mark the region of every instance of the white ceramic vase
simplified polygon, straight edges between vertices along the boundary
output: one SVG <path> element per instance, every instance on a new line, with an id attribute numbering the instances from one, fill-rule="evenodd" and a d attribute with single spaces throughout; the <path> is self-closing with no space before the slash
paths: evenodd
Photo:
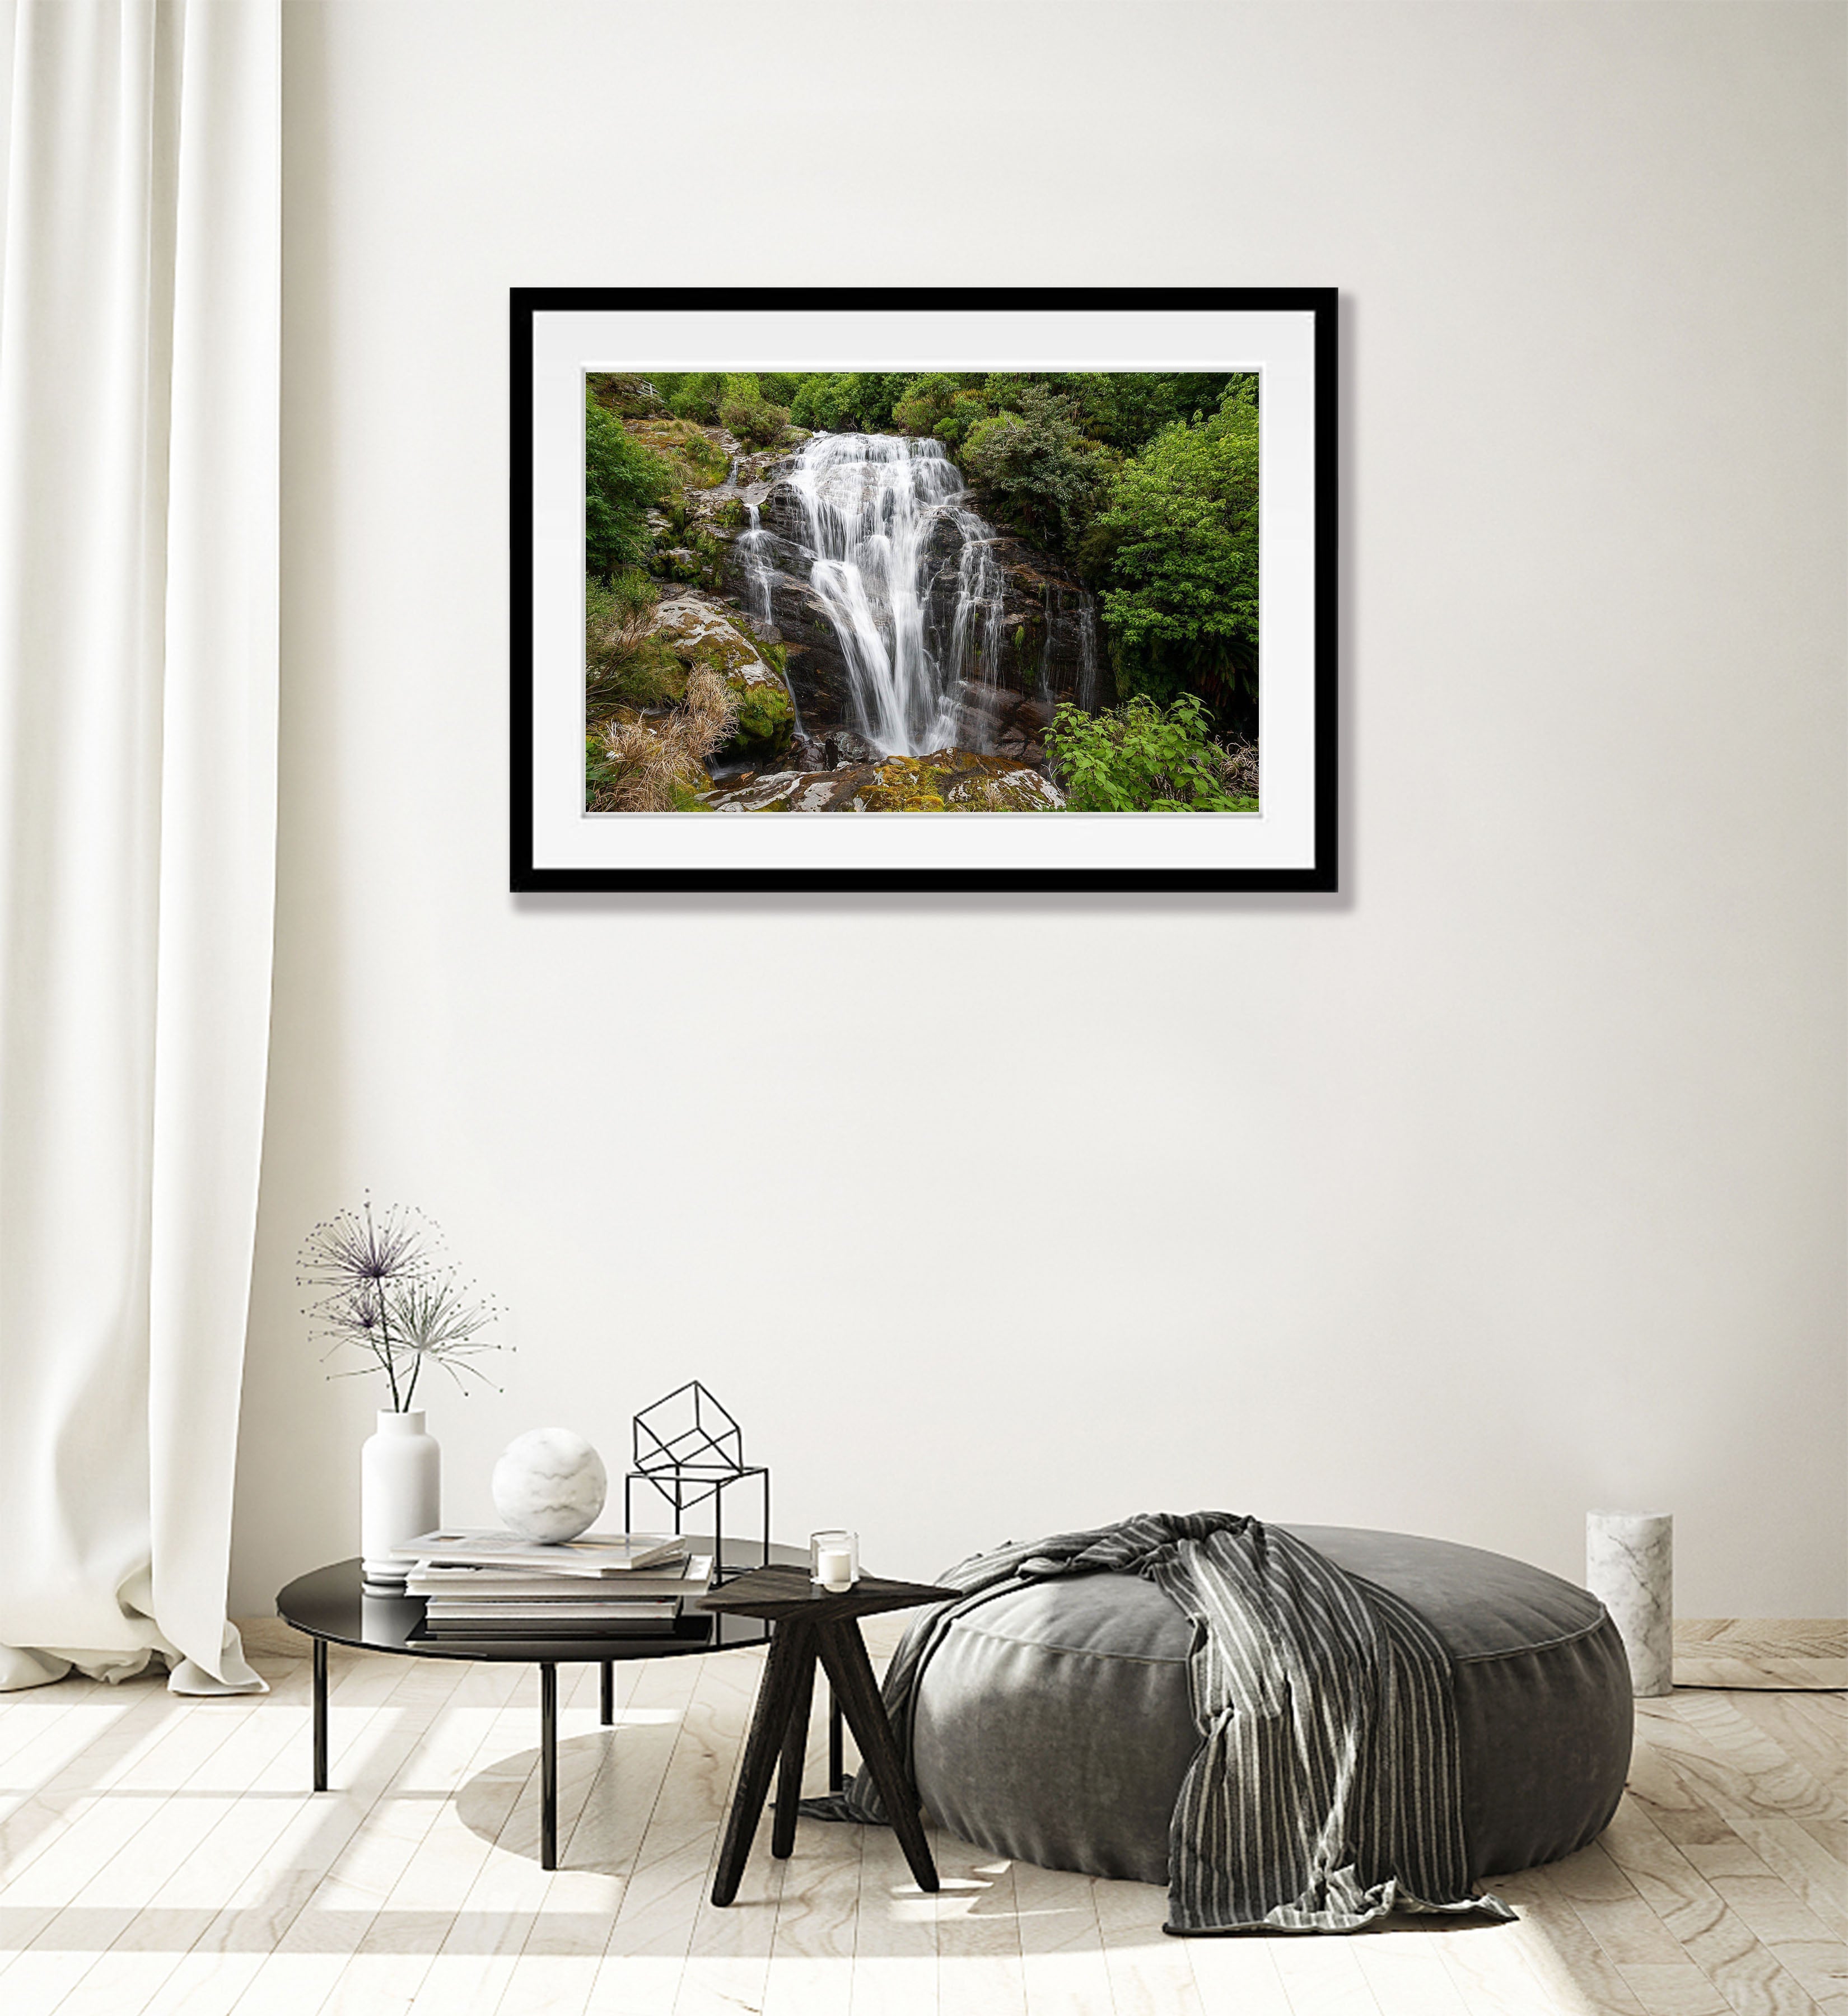
<path id="1" fill-rule="evenodd" d="M 440 1447 L 426 1431 L 423 1410 L 380 1410 L 375 1433 L 363 1445 L 361 1459 L 361 1529 L 363 1581 L 370 1587 L 402 1588 L 414 1557 L 402 1551 L 405 1541 L 434 1530 L 440 1524 Z"/>

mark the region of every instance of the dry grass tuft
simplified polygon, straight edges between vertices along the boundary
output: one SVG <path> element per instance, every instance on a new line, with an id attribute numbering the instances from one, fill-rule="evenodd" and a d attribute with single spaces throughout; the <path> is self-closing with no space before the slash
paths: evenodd
<path id="1" fill-rule="evenodd" d="M 1224 748 L 1220 767 L 1225 789 L 1232 797 L 1255 799 L 1259 796 L 1259 769 L 1258 747 L 1252 743 L 1235 743 Z"/>
<path id="2" fill-rule="evenodd" d="M 719 675 L 708 666 L 695 665 L 689 672 L 682 704 L 665 715 L 647 720 L 614 721 L 604 724 L 596 737 L 601 752 L 590 764 L 587 808 L 593 812 L 667 812 L 688 809 L 693 794 L 706 782 L 704 765 L 710 757 L 732 735 L 738 703 Z"/>

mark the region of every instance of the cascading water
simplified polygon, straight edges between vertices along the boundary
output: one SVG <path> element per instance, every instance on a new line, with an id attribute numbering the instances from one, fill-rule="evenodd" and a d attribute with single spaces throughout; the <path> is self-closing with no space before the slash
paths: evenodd
<path id="1" fill-rule="evenodd" d="M 834 632 L 845 667 L 845 724 L 883 754 L 918 756 L 949 746 L 989 750 L 1003 723 L 1018 742 L 1022 727 L 1003 671 L 1004 653 L 1039 704 L 1050 703 L 1055 683 L 1080 695 L 1097 687 L 1094 601 L 1080 589 L 1043 583 L 1028 658 L 1018 603 L 1037 574 L 1016 561 L 1003 565 L 1002 535 L 968 505 L 969 491 L 939 442 L 891 434 L 817 434 L 779 470 L 762 505 L 744 500 L 748 524 L 736 543 L 747 602 L 756 623 L 773 625 L 780 597 L 798 585 Z M 1007 630 L 1010 596 L 1016 607 L 1012 653 Z"/>
<path id="2" fill-rule="evenodd" d="M 1095 610 L 1093 599 L 1087 595 L 1083 599 L 1079 614 L 1079 666 L 1077 695 L 1078 704 L 1087 711 L 1096 711 L 1100 705 L 1101 694 Z"/>
<path id="3" fill-rule="evenodd" d="M 737 545 L 744 568 L 752 620 L 765 628 L 773 623 L 774 571 L 766 552 L 767 538 L 761 527 L 758 505 L 747 503 L 747 530 L 740 535 Z"/>
<path id="4" fill-rule="evenodd" d="M 998 553 L 1000 534 L 968 506 L 967 486 L 938 442 L 890 435 L 835 434 L 813 437 L 783 471 L 780 482 L 800 506 L 802 575 L 837 638 L 845 664 L 851 725 L 884 754 L 920 755 L 949 745 L 984 747 L 993 709 L 968 706 L 975 690 L 999 686 L 1009 583 Z M 778 549 L 787 568 L 789 540 L 761 530 L 758 509 L 747 506 L 750 525 L 738 542 L 752 614 L 767 621 L 776 598 Z"/>
<path id="5" fill-rule="evenodd" d="M 890 754 L 921 755 L 955 740 L 957 692 L 999 632 L 1003 585 L 1000 567 L 985 549 L 995 531 L 966 506 L 964 481 L 938 442 L 881 435 L 824 434 L 804 445 L 787 480 L 802 505 L 810 553 L 809 586 L 830 619 L 847 662 L 856 727 L 874 745 Z M 933 578 L 944 556 L 936 533 L 946 520 L 960 537 L 948 650 L 933 651 L 928 619 Z"/>

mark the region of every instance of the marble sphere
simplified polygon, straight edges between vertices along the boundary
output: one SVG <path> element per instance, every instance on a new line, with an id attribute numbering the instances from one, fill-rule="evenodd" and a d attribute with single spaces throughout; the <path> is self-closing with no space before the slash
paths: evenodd
<path id="1" fill-rule="evenodd" d="M 531 1431 L 512 1441 L 495 1464 L 491 1487 L 496 1510 L 509 1528 L 527 1538 L 544 1543 L 571 1539 L 589 1528 L 603 1508 L 608 1485 L 605 1466 L 593 1446 L 574 1431 L 557 1427 Z"/>

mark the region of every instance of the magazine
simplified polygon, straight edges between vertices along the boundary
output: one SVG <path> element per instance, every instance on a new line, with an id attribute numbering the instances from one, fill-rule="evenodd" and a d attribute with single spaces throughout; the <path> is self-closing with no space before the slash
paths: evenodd
<path id="1" fill-rule="evenodd" d="M 490 1564 L 548 1572 L 595 1575 L 620 1575 L 648 1569 L 686 1555 L 690 1544 L 683 1536 L 656 1534 L 585 1534 L 572 1540 L 553 1543 L 534 1541 L 502 1529 L 438 1529 L 405 1541 L 398 1550 L 430 1564 Z"/>

